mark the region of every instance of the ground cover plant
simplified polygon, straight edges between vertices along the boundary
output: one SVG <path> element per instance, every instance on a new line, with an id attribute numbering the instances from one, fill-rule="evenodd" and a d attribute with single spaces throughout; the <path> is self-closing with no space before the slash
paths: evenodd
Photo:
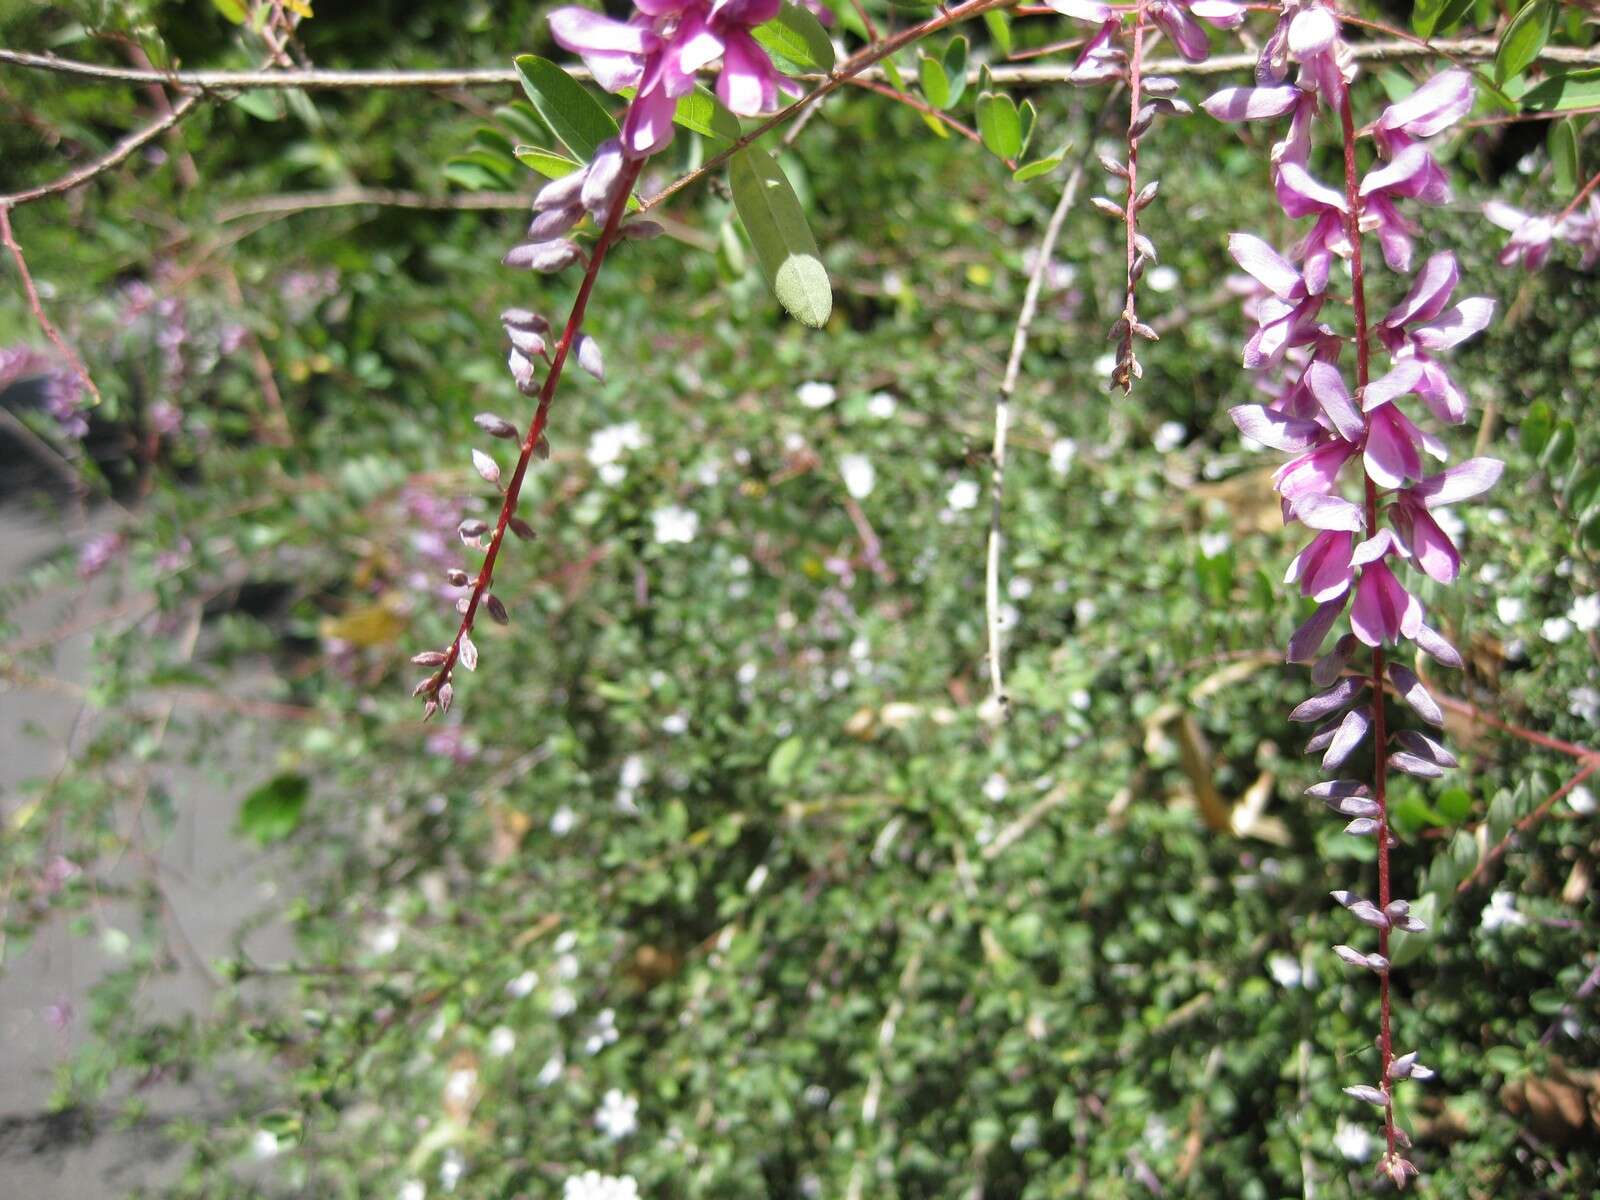
<path id="1" fill-rule="evenodd" d="M 1576 8 L 1425 4 L 1399 11 L 1172 1 L 1037 8 L 977 0 L 947 8 L 652 3 L 628 10 L 414 5 L 344 16 L 293 4 L 55 6 L 5 16 L 4 233 L 17 294 L 3 309 L 7 423 L 69 486 L 62 552 L 8 586 L 11 605 L 60 604 L 44 635 L 7 627 L 0 665 L 11 688 L 61 690 L 50 648 L 71 630 L 98 631 L 69 766 L 4 799 L 4 968 L 26 971 L 29 940 L 58 920 L 97 940 L 112 967 L 87 1003 L 51 1014 L 80 1038 L 53 1102 L 106 1122 L 138 1112 L 156 1082 L 213 1080 L 223 1102 L 162 1132 L 186 1149 L 171 1195 L 1346 1195 L 1410 1186 L 1435 1195 L 1588 1195 L 1598 1183 L 1593 793 L 1600 643 L 1600 462 L 1588 410 L 1599 354 L 1592 27 Z M 261 961 L 242 929 L 198 1012 L 164 1011 L 148 990 L 188 953 L 153 848 L 202 794 L 163 787 L 165 766 L 246 730 L 273 765 L 251 768 L 237 824 L 292 881 L 293 955 Z"/>

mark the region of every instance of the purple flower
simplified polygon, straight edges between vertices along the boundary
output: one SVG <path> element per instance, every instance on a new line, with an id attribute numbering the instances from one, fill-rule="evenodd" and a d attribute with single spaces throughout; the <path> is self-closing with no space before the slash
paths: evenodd
<path id="1" fill-rule="evenodd" d="M 121 533 L 111 532 L 94 536 L 80 548 L 77 571 L 79 578 L 86 581 L 93 578 L 107 568 L 125 549 L 125 542 Z"/>
<path id="2" fill-rule="evenodd" d="M 627 23 L 578 7 L 556 9 L 548 18 L 556 43 L 581 56 L 606 91 L 637 88 L 622 125 L 622 145 L 629 158 L 641 158 L 661 150 L 672 138 L 672 119 L 677 100 L 693 89 L 695 73 L 721 58 L 722 66 L 716 85 L 717 96 L 732 112 L 752 116 L 774 108 L 783 81 L 749 30 L 777 16 L 781 0 L 635 0 L 637 12 Z"/>

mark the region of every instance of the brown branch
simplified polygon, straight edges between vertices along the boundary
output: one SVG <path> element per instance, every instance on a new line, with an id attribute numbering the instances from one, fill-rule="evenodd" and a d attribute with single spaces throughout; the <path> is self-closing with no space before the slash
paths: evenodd
<path id="1" fill-rule="evenodd" d="M 72 190 L 119 164 L 143 146 L 175 126 L 195 108 L 201 98 L 197 92 L 188 92 L 154 121 L 126 137 L 105 153 L 49 183 L 8 195 L 0 195 L 0 209 L 19 206 Z M 1 62 L 12 52 L 0 51 Z M 166 78 L 155 71 L 157 77 Z"/>
<path id="2" fill-rule="evenodd" d="M 1456 895 L 1462 894 L 1475 885 L 1484 875 L 1490 866 L 1502 857 L 1513 840 L 1519 835 L 1526 832 L 1542 821 L 1560 800 L 1568 795 L 1600 768 L 1600 754 L 1592 754 L 1579 770 L 1529 814 L 1514 824 L 1491 850 L 1481 857 L 1473 871 L 1457 886 Z"/>
<path id="3" fill-rule="evenodd" d="M 260 215 L 279 215 L 321 209 L 367 205 L 436 211 L 493 211 L 526 209 L 532 200 L 529 194 L 514 192 L 482 192 L 436 195 L 413 191 L 355 186 L 324 190 L 275 194 L 220 205 L 213 217 L 219 223 L 227 223 L 245 217 Z"/>
<path id="4" fill-rule="evenodd" d="M 881 95 L 912 108 L 927 118 L 937 121 L 967 140 L 982 145 L 982 139 L 979 133 L 940 110 L 910 94 L 900 91 L 889 85 L 872 80 L 856 77 L 848 81 L 853 85 Z M 1018 165 L 1014 160 L 1007 158 L 1002 160 L 1010 170 L 1015 171 Z"/>
<path id="5" fill-rule="evenodd" d="M 229 94 L 252 89 L 383 90 L 511 87 L 520 82 L 512 68 L 456 68 L 433 70 L 346 70 L 322 68 L 287 70 L 209 70 L 168 72 L 104 66 L 50 55 L 0 49 L 0 64 L 47 71 L 92 81 L 142 85 L 160 82 L 192 92 Z M 1444 57 L 1463 62 L 1492 61 L 1497 43 L 1492 38 L 1438 39 L 1434 41 L 1395 39 L 1357 44 L 1350 48 L 1355 61 L 1392 62 Z M 1154 60 L 1145 65 L 1151 73 L 1200 76 L 1254 71 L 1257 54 L 1217 55 L 1197 64 L 1180 58 Z M 995 83 L 1020 84 L 1071 82 L 1072 68 L 1064 65 L 1026 67 L 997 64 L 988 68 Z M 1547 46 L 1539 52 L 1538 62 L 1567 66 L 1600 66 L 1600 47 Z M 916 38 L 977 13 L 956 17 L 971 5 L 962 5 L 880 43 L 893 53 Z M 593 78 L 586 69 L 571 66 L 568 73 L 581 81 Z M 882 70 L 869 68 L 856 74 L 875 79 L 886 78 Z M 979 82 L 981 67 L 968 70 L 968 83 Z M 985 8 L 1006 8 L 1011 0 L 1002 0 Z M 828 76 L 810 75 L 801 79 L 826 80 Z M 876 53 L 870 60 L 874 64 L 885 55 Z"/>
<path id="6" fill-rule="evenodd" d="M 37 322 L 47 337 L 68 362 L 98 405 L 102 397 L 84 363 L 46 314 L 20 245 L 15 238 L 10 217 L 10 203 L 0 198 L 0 240 L 13 258 L 31 310 Z"/>

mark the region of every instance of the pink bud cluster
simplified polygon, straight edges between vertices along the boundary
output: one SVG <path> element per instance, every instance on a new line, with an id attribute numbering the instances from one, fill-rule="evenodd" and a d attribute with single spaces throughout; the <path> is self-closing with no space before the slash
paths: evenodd
<path id="1" fill-rule="evenodd" d="M 1449 183 L 1426 143 L 1470 111 L 1474 88 L 1467 72 L 1447 69 L 1358 132 L 1352 113 L 1353 62 L 1340 36 L 1340 14 L 1318 0 L 1290 0 L 1260 57 L 1255 86 L 1225 88 L 1204 103 L 1208 113 L 1227 122 L 1288 118 L 1288 130 L 1272 151 L 1273 185 L 1282 210 L 1311 226 L 1286 254 L 1247 232 L 1232 235 L 1229 251 L 1258 288 L 1247 310 L 1256 326 L 1244 349 L 1244 366 L 1263 375 L 1267 402 L 1237 406 L 1230 412 L 1244 436 L 1292 456 L 1274 477 L 1285 520 L 1312 532 L 1286 578 L 1318 606 L 1289 641 L 1289 661 L 1310 662 L 1319 693 L 1296 707 L 1290 719 L 1317 725 L 1308 745 L 1331 775 L 1363 748 L 1373 755 L 1371 782 L 1335 777 L 1308 792 L 1346 820 L 1347 834 L 1377 841 L 1378 895 L 1374 901 L 1341 889 L 1333 899 L 1378 935 L 1376 953 L 1336 946 L 1340 960 L 1378 975 L 1381 1013 L 1378 1083 L 1347 1088 L 1348 1094 L 1383 1110 L 1387 1145 L 1379 1170 L 1401 1187 L 1416 1169 L 1402 1154 L 1409 1141 L 1394 1119 L 1393 1083 L 1432 1074 L 1410 1054 L 1394 1054 L 1390 1023 L 1390 934 L 1424 930 L 1407 902 L 1390 896 L 1389 851 L 1397 844 L 1389 828 L 1384 782 L 1390 769 L 1431 780 L 1456 762 L 1429 732 L 1392 727 L 1384 696 L 1389 689 L 1427 726 L 1442 726 L 1443 714 L 1413 669 L 1387 658 L 1386 648 L 1408 640 L 1444 665 L 1461 666 L 1458 652 L 1426 620 L 1413 572 L 1447 585 L 1460 571 L 1460 554 L 1435 514 L 1494 485 L 1501 463 L 1482 457 L 1430 474 L 1423 459 L 1446 459 L 1445 444 L 1416 422 L 1425 414 L 1447 425 L 1465 421 L 1467 397 L 1437 357 L 1488 325 L 1492 301 L 1453 298 L 1460 274 L 1451 253 L 1433 254 L 1410 279 L 1402 298 L 1377 322 L 1367 318 L 1365 235 L 1374 235 L 1384 264 L 1398 276 L 1411 273 L 1417 225 L 1403 212 L 1403 201 L 1440 205 L 1450 200 Z M 1312 172 L 1313 133 L 1324 111 L 1338 124 L 1344 164 L 1342 187 L 1324 184 Z M 1338 330 L 1323 318 L 1344 306 L 1329 290 L 1335 261 L 1348 264 L 1354 331 Z M 1364 173 L 1356 167 L 1360 137 L 1370 138 L 1374 157 Z M 1323 655 L 1324 640 L 1348 611 L 1349 630 Z M 1371 666 L 1349 666 L 1360 647 L 1370 648 Z M 1354 348 L 1353 386 L 1346 350 Z"/>

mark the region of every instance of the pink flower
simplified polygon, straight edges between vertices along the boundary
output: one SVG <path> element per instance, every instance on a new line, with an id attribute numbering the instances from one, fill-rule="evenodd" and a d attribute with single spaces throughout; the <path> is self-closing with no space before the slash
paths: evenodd
<path id="1" fill-rule="evenodd" d="M 1362 567 L 1351 611 L 1351 628 L 1358 639 L 1370 647 L 1398 641 L 1401 637 L 1415 638 L 1422 624 L 1424 615 L 1421 604 L 1395 577 L 1385 561 L 1381 558 Z"/>

